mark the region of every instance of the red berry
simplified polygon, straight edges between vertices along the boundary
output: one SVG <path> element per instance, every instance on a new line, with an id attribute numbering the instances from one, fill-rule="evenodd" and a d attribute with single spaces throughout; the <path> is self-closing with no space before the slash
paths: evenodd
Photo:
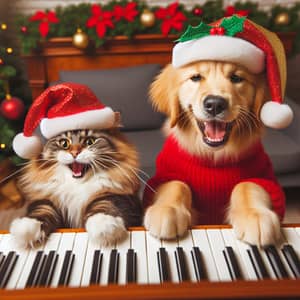
<path id="1" fill-rule="evenodd" d="M 222 27 L 217 27 L 216 30 L 217 33 L 215 34 L 220 35 L 224 35 L 225 33 L 225 29 Z"/>
<path id="2" fill-rule="evenodd" d="M 22 26 L 21 29 L 20 29 L 23 34 L 26 34 L 28 30 L 29 29 L 25 26 Z"/>
<path id="3" fill-rule="evenodd" d="M 203 14 L 203 10 L 201 8 L 197 7 L 195 9 L 194 7 L 193 13 L 195 16 L 199 16 Z"/>
<path id="4" fill-rule="evenodd" d="M 212 35 L 216 35 L 217 33 L 217 29 L 218 28 L 214 27 L 210 29 L 210 34 Z"/>

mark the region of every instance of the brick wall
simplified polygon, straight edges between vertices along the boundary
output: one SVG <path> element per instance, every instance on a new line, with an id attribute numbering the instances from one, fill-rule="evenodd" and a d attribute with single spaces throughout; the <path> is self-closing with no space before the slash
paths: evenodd
<path id="1" fill-rule="evenodd" d="M 64 6 L 72 4 L 76 4 L 84 2 L 88 2 L 93 3 L 93 2 L 100 3 L 105 3 L 109 0 L 101 0 L 103 1 L 95 0 L 63 0 L 65 1 L 51 0 L 46 1 L 44 0 L 15 0 L 10 2 L 14 11 L 21 11 L 22 13 L 26 13 L 30 14 L 37 10 L 44 9 L 52 9 L 57 6 Z M 260 3 L 260 7 L 267 10 L 269 9 L 269 7 L 279 2 L 282 5 L 291 5 L 296 2 L 299 2 L 299 0 L 264 0 L 262 1 L 255 1 Z M 163 6 L 169 3 L 175 2 L 174 0 L 146 0 L 147 3 L 152 6 L 156 6 L 158 5 Z M 188 8 L 192 7 L 196 4 L 200 4 L 206 2 L 205 0 L 180 0 L 181 3 L 185 4 Z M 224 6 L 232 4 L 236 1 L 230 0 L 224 0 Z"/>

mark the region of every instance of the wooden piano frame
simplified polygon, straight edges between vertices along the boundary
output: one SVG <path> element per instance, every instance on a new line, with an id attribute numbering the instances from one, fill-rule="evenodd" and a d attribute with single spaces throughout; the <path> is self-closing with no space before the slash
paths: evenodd
<path id="1" fill-rule="evenodd" d="M 75 288 L 71 287 L 45 288 L 31 288 L 20 290 L 0 290 L 0 300 L 39 300 L 43 299 L 52 300 L 94 300 L 105 299 L 110 300 L 114 299 L 131 300 L 150 300 L 181 299 L 192 300 L 196 299 L 203 300 L 212 300 L 217 299 L 228 300 L 239 299 L 250 300 L 269 299 L 273 300 L 280 299 L 284 300 L 295 299 L 300 300 L 300 279 L 269 280 L 249 281 L 244 280 L 232 282 L 210 282 L 206 281 L 195 283 L 188 282 L 180 283 L 148 284 L 137 284 L 117 285 L 99 286 L 79 287 Z M 202 229 L 212 229 L 230 228 L 230 225 L 210 225 L 208 226 L 193 226 L 193 228 Z M 82 229 L 62 229 L 58 232 L 80 232 L 85 231 Z M 285 224 L 282 226 L 293 227 L 299 227 L 300 224 Z M 141 227 L 129 228 L 129 230 L 145 230 Z"/>

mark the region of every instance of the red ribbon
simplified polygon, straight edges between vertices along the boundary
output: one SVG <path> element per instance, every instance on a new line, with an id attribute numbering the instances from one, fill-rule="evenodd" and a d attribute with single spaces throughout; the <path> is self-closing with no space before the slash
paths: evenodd
<path id="1" fill-rule="evenodd" d="M 91 17 L 87 20 L 86 25 L 89 28 L 96 27 L 96 30 L 98 37 L 102 38 L 104 37 L 106 33 L 107 27 L 112 28 L 114 27 L 112 20 L 113 15 L 112 12 L 106 11 L 102 11 L 102 9 L 100 5 L 94 4 L 91 7 L 91 13 L 92 13 Z"/>
<path id="2" fill-rule="evenodd" d="M 38 11 L 28 20 L 33 21 L 40 22 L 39 27 L 40 36 L 45 37 L 48 35 L 50 28 L 50 23 L 58 23 L 59 21 L 59 20 L 56 16 L 55 12 L 50 11 L 48 12 Z"/>
<path id="3" fill-rule="evenodd" d="M 161 19 L 162 20 L 161 29 L 163 36 L 167 36 L 172 28 L 178 31 L 182 31 L 183 29 L 184 21 L 188 20 L 187 19 L 185 15 L 177 9 L 179 5 L 178 2 L 174 2 L 167 7 L 165 8 L 160 8 L 154 12 L 157 19 Z"/>
<path id="4" fill-rule="evenodd" d="M 133 22 L 135 18 L 138 14 L 138 10 L 136 9 L 137 3 L 135 2 L 128 2 L 126 6 L 116 5 L 114 6 L 113 13 L 114 16 L 116 21 L 118 21 L 122 19 L 122 18 L 128 21 L 129 22 Z"/>
<path id="5" fill-rule="evenodd" d="M 225 12 L 225 17 L 227 17 L 231 16 L 235 14 L 241 16 L 245 16 L 247 17 L 249 15 L 250 11 L 248 10 L 236 10 L 236 8 L 235 7 L 230 5 L 231 6 L 227 6 Z"/>

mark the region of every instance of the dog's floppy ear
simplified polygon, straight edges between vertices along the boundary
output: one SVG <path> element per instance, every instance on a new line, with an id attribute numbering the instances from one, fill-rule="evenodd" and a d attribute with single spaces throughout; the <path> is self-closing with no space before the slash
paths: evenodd
<path id="1" fill-rule="evenodd" d="M 157 77 L 150 87 L 150 96 L 153 104 L 156 110 L 165 114 L 169 117 L 171 127 L 174 127 L 177 123 L 180 112 L 180 106 L 178 96 L 178 87 L 177 80 L 176 71 L 171 64 L 168 64 Z"/>

